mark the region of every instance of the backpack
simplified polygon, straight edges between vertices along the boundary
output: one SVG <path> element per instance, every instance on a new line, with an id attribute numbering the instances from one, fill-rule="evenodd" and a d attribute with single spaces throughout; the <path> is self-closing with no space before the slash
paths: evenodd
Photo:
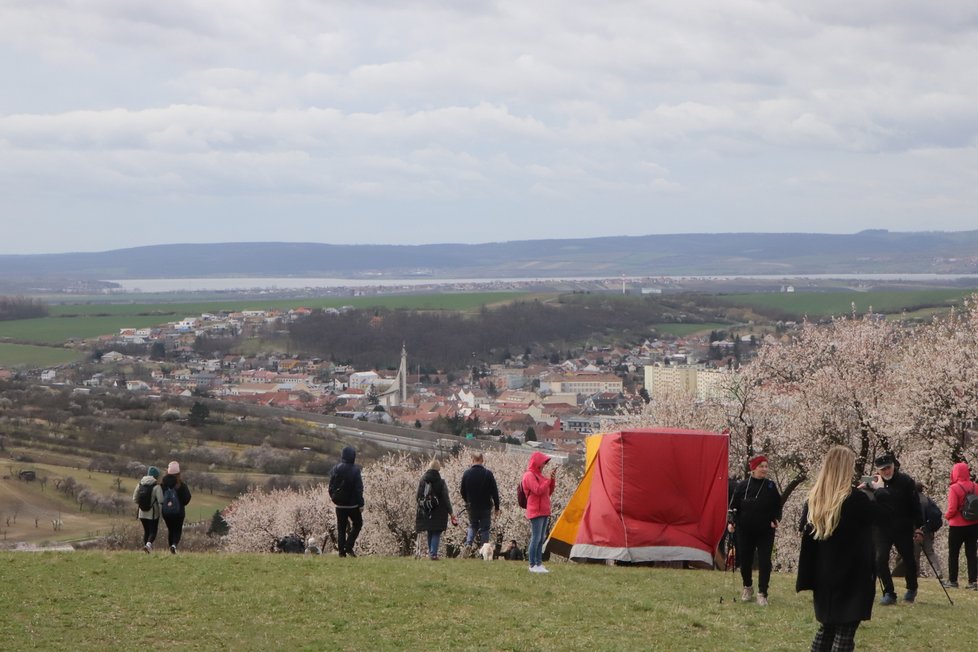
<path id="1" fill-rule="evenodd" d="M 932 499 L 928 498 L 924 507 L 924 515 L 925 527 L 928 532 L 933 533 L 942 527 L 943 523 L 943 515 L 940 509 Z"/>
<path id="2" fill-rule="evenodd" d="M 164 515 L 175 516 L 180 514 L 182 506 L 175 487 L 171 487 L 164 490 L 162 506 L 162 514 Z"/>
<path id="3" fill-rule="evenodd" d="M 305 550 L 305 545 L 303 541 L 298 535 L 290 534 L 278 539 L 275 543 L 275 548 L 276 552 L 285 553 L 302 554 Z"/>
<path id="4" fill-rule="evenodd" d="M 975 486 L 973 482 L 971 492 L 964 495 L 962 503 L 959 509 L 961 516 L 965 519 L 971 521 L 978 521 L 978 494 L 975 493 Z"/>
<path id="5" fill-rule="evenodd" d="M 425 486 L 422 495 L 418 500 L 419 509 L 428 517 L 430 517 L 432 513 L 438 506 L 440 502 L 439 499 L 431 482 L 425 482 Z"/>
<path id="6" fill-rule="evenodd" d="M 528 503 L 527 499 L 527 495 L 523 486 L 522 479 L 518 485 L 517 492 L 517 501 L 520 508 L 526 509 Z"/>
<path id="7" fill-rule="evenodd" d="M 153 490 L 156 485 L 146 484 L 140 484 L 137 491 L 137 503 L 140 510 L 146 512 L 152 511 L 153 506 Z"/>
<path id="8" fill-rule="evenodd" d="M 335 505 L 340 505 L 341 501 L 345 503 L 350 502 L 343 500 L 345 497 L 345 479 L 340 479 L 334 484 L 332 479 L 328 488 L 328 493 L 330 498 Z"/>

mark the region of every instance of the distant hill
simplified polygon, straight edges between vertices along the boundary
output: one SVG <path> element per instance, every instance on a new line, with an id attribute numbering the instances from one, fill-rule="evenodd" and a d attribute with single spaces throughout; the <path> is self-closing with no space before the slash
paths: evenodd
<path id="1" fill-rule="evenodd" d="M 0 255 L 0 277 L 157 278 L 227 276 L 323 276 L 352 278 L 368 276 L 402 277 L 416 275 L 439 277 L 567 277 L 571 276 L 779 274 L 858 273 L 978 273 L 978 231 L 952 232 L 895 232 L 873 230 L 852 234 L 750 233 L 657 235 L 518 241 L 478 244 L 382 245 L 337 245 L 313 243 L 242 243 L 157 245 L 100 252 L 32 255 Z"/>

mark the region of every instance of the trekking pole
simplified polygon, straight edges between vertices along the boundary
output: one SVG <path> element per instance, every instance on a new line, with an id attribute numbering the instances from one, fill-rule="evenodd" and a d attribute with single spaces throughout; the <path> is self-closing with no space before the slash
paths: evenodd
<path id="1" fill-rule="evenodd" d="M 953 601 L 950 596 L 935 567 L 930 557 L 925 548 L 921 544 L 921 550 L 928 562 L 931 567 L 935 577 L 938 581 L 951 605 L 952 606 L 954 605 Z"/>

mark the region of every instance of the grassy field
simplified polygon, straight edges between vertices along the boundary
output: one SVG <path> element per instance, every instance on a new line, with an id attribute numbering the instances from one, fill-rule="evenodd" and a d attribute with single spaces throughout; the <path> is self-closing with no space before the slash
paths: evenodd
<path id="1" fill-rule="evenodd" d="M 80 360 L 84 356 L 83 352 L 47 346 L 39 346 L 5 343 L 0 343 L 0 367 L 10 367 L 27 366 L 36 367 L 66 364 Z"/>
<path id="2" fill-rule="evenodd" d="M 383 307 L 392 309 L 439 310 L 470 312 L 485 306 L 497 306 L 522 298 L 539 298 L 543 296 L 519 292 L 488 292 L 484 293 L 454 293 L 313 299 L 216 301 L 189 303 L 71 304 L 51 306 L 49 316 L 44 318 L 0 322 L 0 340 L 6 339 L 21 343 L 58 344 L 72 340 L 80 340 L 116 333 L 123 328 L 140 328 L 154 326 L 207 312 L 231 311 L 253 309 L 273 309 L 286 310 L 302 306 L 312 308 L 339 307 L 349 305 L 359 308 Z M 0 349 L 0 364 L 52 364 L 39 352 L 32 357 L 29 350 L 23 350 L 21 362 L 6 362 L 4 351 Z M 14 360 L 15 352 L 11 349 L 10 358 Z"/>
<path id="3" fill-rule="evenodd" d="M 5 586 L 0 595 L 0 647 L 11 650 L 30 649 L 128 650 L 178 646 L 183 649 L 424 650 L 806 650 L 816 629 L 809 593 L 793 593 L 794 576 L 774 575 L 769 608 L 734 601 L 739 585 L 732 573 L 553 563 L 550 575 L 529 574 L 523 563 L 449 559 L 437 562 L 387 558 L 274 555 L 98 553 L 7 553 L 0 553 L 0 572 Z M 955 590 L 956 606 L 951 607 L 934 581 L 923 581 L 917 605 L 874 608 L 874 619 L 860 626 L 856 646 L 861 650 L 965 649 L 964 629 L 952 625 L 978 610 L 978 593 Z"/>
<path id="4" fill-rule="evenodd" d="M 49 312 L 53 316 L 84 316 L 105 315 L 118 316 L 161 315 L 167 318 L 180 318 L 198 315 L 205 312 L 272 309 L 287 310 L 298 307 L 319 308 L 350 306 L 357 308 L 372 308 L 377 307 L 400 309 L 469 311 L 483 306 L 503 303 L 530 296 L 527 292 L 508 292 L 458 293 L 418 294 L 325 298 L 263 299 L 169 303 L 164 302 L 111 304 L 103 303 L 52 305 Z"/>
<path id="5" fill-rule="evenodd" d="M 765 293 L 720 295 L 720 300 L 731 305 L 750 307 L 764 311 L 777 311 L 800 318 L 806 316 L 817 317 L 850 314 L 853 302 L 859 314 L 867 313 L 871 307 L 876 313 L 898 313 L 904 311 L 916 311 L 924 308 L 943 307 L 960 304 L 963 299 L 973 294 L 976 290 L 942 289 L 856 292 L 827 292 Z"/>
<path id="6" fill-rule="evenodd" d="M 22 342 L 34 342 L 46 344 L 56 344 L 74 340 L 80 340 L 92 338 L 102 335 L 118 333 L 120 329 L 128 327 L 137 328 L 153 326 L 170 320 L 166 318 L 147 316 L 132 316 L 120 315 L 115 316 L 65 317 L 52 317 L 0 322 L 0 339 L 5 338 Z"/>
<path id="7" fill-rule="evenodd" d="M 4 460 L 0 469 L 3 477 L 0 481 L 0 529 L 2 540 L 40 544 L 51 542 L 77 541 L 102 536 L 113 527 L 133 521 L 133 513 L 111 514 L 86 510 L 82 511 L 73 499 L 56 490 L 55 481 L 69 476 L 100 494 L 111 494 L 121 490 L 123 496 L 129 499 L 136 485 L 136 478 L 123 478 L 117 489 L 117 475 L 89 471 L 82 467 L 70 466 L 70 460 L 65 459 L 56 464 L 49 461 L 27 463 Z M 190 504 L 187 508 L 188 521 L 206 521 L 217 510 L 224 509 L 232 499 L 228 496 L 195 490 Z M 39 477 L 48 478 L 45 485 L 37 481 L 28 483 L 16 479 L 17 473 L 24 469 L 34 470 Z M 54 519 L 62 519 L 62 528 L 55 533 L 51 524 Z M 87 466 L 87 460 L 79 459 L 78 464 Z M 256 482 L 264 481 L 264 477 L 255 477 Z M 8 525 L 6 518 L 12 519 Z"/>

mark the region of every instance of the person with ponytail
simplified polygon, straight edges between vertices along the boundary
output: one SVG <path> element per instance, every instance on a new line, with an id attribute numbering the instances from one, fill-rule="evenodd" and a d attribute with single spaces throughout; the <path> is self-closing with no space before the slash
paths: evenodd
<path id="1" fill-rule="evenodd" d="M 871 497 L 864 490 L 854 487 L 855 453 L 845 446 L 834 446 L 828 451 L 808 496 L 802 515 L 803 530 L 796 586 L 797 591 L 812 590 L 815 618 L 821 624 L 811 647 L 812 652 L 843 652 L 855 649 L 854 637 L 860 622 L 871 618 L 876 582 L 872 525 L 874 513 Z"/>

